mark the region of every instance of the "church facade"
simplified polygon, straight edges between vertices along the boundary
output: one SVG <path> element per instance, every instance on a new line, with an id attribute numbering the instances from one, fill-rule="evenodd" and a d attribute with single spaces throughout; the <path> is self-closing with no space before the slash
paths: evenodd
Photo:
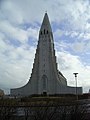
<path id="1" fill-rule="evenodd" d="M 55 53 L 54 44 L 53 35 L 51 27 L 47 13 L 46 12 L 42 23 L 41 28 L 39 32 L 38 44 L 37 47 L 32 71 L 31 76 L 28 82 L 25 86 L 19 88 L 11 89 L 10 91 L 11 95 L 16 96 L 28 96 L 34 94 L 44 94 L 42 93 L 51 94 L 75 94 L 76 88 L 74 87 L 67 86 L 67 81 L 66 79 L 60 71 L 58 70 L 57 65 Z M 80 94 L 82 93 L 82 87 L 77 87 L 77 93 Z"/>

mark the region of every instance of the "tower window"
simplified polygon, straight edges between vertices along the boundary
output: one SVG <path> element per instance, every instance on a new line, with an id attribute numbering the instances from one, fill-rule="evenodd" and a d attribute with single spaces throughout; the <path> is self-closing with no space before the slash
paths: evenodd
<path id="1" fill-rule="evenodd" d="M 41 34 L 42 36 L 42 32 L 41 30 Z"/>
<path id="2" fill-rule="evenodd" d="M 47 33 L 48 35 L 48 31 L 47 29 Z"/>
<path id="3" fill-rule="evenodd" d="M 44 30 L 44 35 L 45 33 L 45 28 Z"/>

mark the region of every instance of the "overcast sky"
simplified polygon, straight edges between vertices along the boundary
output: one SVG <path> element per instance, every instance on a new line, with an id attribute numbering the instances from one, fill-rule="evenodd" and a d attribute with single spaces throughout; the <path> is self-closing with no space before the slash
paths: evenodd
<path id="1" fill-rule="evenodd" d="M 88 92 L 90 88 L 90 1 L 88 0 L 0 0 L 0 89 L 6 90 L 5 91 L 5 93 L 9 93 L 10 88 L 13 88 L 20 87 L 28 82 L 29 78 L 31 74 L 33 64 L 37 45 L 38 37 L 39 30 L 46 10 L 47 12 L 50 20 L 53 33 L 56 53 L 58 64 L 58 68 L 63 74 L 67 79 L 68 85 L 73 86 L 75 86 L 75 79 L 73 73 L 74 72 L 78 72 L 78 86 L 82 86 L 84 92 Z"/>

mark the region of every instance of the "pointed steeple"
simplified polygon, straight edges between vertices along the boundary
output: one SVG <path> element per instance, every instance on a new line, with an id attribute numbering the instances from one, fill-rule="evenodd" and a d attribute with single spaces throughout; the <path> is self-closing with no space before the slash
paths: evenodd
<path id="1" fill-rule="evenodd" d="M 58 71 L 56 58 L 55 53 L 54 44 L 53 35 L 51 27 L 47 13 L 46 12 L 41 26 L 41 27 L 39 35 L 38 43 L 35 55 L 34 64 L 33 62 L 33 67 L 32 71 L 31 76 L 27 84 L 26 85 L 16 89 L 11 89 L 11 95 L 18 96 L 29 96 L 35 94 L 54 94 L 52 95 L 59 94 L 75 94 L 75 92 L 76 88 L 68 86 L 67 87 L 67 82 L 65 77 L 63 76 L 61 72 Z M 80 94 L 82 93 L 82 89 L 81 88 L 77 88 L 77 93 Z"/>
<path id="2" fill-rule="evenodd" d="M 51 26 L 49 20 L 48 15 L 49 14 L 45 13 L 43 21 L 41 26 L 40 33 L 41 31 L 44 32 L 45 31 L 52 32 Z"/>

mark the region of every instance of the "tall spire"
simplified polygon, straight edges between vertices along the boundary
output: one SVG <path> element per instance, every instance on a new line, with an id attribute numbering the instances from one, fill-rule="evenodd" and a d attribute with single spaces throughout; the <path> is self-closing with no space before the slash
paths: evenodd
<path id="1" fill-rule="evenodd" d="M 41 26 L 41 27 L 39 35 L 39 38 L 34 60 L 33 67 L 32 71 L 31 76 L 27 84 L 26 85 L 16 89 L 11 89 L 11 95 L 18 96 L 28 96 L 34 94 L 61 94 L 59 93 L 64 94 L 71 93 L 71 94 L 75 93 L 75 88 L 67 86 L 67 82 L 65 77 L 63 76 L 61 72 L 58 71 L 56 59 L 54 45 L 53 35 L 51 27 L 47 13 L 46 12 Z M 81 93 L 82 89 L 80 88 L 76 90 L 79 92 L 77 93 Z"/>
<path id="2" fill-rule="evenodd" d="M 44 16 L 44 17 L 41 27 L 40 31 L 47 30 L 49 31 L 47 32 L 52 32 L 51 26 L 49 20 L 47 12 L 46 12 Z"/>

